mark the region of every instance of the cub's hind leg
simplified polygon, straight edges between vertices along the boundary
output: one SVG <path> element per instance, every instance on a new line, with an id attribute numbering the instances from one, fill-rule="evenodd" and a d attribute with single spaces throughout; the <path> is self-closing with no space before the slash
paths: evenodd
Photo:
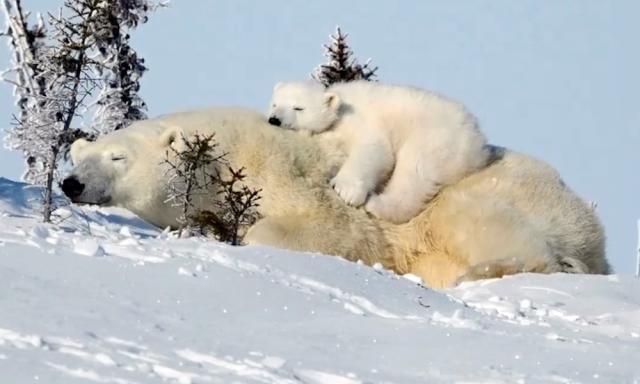
<path id="1" fill-rule="evenodd" d="M 416 151 L 400 151 L 397 156 L 395 167 L 392 174 L 383 191 L 378 195 L 372 195 L 365 206 L 366 210 L 381 219 L 396 223 L 406 222 L 417 215 L 423 209 L 424 205 L 436 195 L 442 186 L 438 184 L 438 171 L 433 164 L 428 164 L 422 159 L 422 155 Z"/>

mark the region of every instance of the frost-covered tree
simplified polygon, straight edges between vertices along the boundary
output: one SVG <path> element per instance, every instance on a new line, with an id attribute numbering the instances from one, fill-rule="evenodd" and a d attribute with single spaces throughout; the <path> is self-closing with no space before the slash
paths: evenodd
<path id="1" fill-rule="evenodd" d="M 35 58 L 39 56 L 45 46 L 46 32 L 44 21 L 40 15 L 37 16 L 37 23 L 30 27 L 28 23 L 29 14 L 24 13 L 19 1 L 2 0 L 2 8 L 7 18 L 7 30 L 0 35 L 10 37 L 9 42 L 13 56 L 13 67 L 6 72 L 15 72 L 15 85 L 24 83 L 25 87 L 15 87 L 16 105 L 19 110 L 19 118 L 24 117 L 29 108 L 28 102 L 30 92 L 41 93 L 44 89 L 43 79 L 39 76 L 42 72 L 40 64 Z M 36 80 L 34 84 L 29 84 L 32 80 Z"/>
<path id="2" fill-rule="evenodd" d="M 22 151 L 27 162 L 27 169 L 23 177 L 25 181 L 44 186 L 43 207 L 44 222 L 49 222 L 54 207 L 52 190 L 56 182 L 60 165 L 65 159 L 70 146 L 77 138 L 94 136 L 79 128 L 97 89 L 109 89 L 103 84 L 116 84 L 115 88 L 126 95 L 114 97 L 115 92 L 103 93 L 103 99 L 109 98 L 118 102 L 98 102 L 98 119 L 102 122 L 100 126 L 118 127 L 114 116 L 120 116 L 123 121 L 143 118 L 145 114 L 136 108 L 145 105 L 138 96 L 141 61 L 128 45 L 128 35 L 122 36 L 122 29 L 128 30 L 145 21 L 148 12 L 156 6 L 145 0 L 66 0 L 57 14 L 49 14 L 48 27 L 41 16 L 37 17 L 38 22 L 32 26 L 28 25 L 29 14 L 23 10 L 20 0 L 1 0 L 7 23 L 7 28 L 4 36 L 8 37 L 13 56 L 12 67 L 3 73 L 3 79 L 13 85 L 18 112 L 14 117 L 14 127 L 7 133 L 6 142 L 9 148 Z"/>
<path id="3" fill-rule="evenodd" d="M 14 127 L 6 137 L 9 148 L 20 150 L 24 153 L 28 168 L 23 176 L 26 181 L 45 186 L 43 200 L 43 215 L 45 221 L 50 221 L 51 212 L 53 208 L 51 191 L 56 177 L 58 161 L 63 149 L 71 137 L 70 120 L 75 114 L 82 97 L 79 93 L 81 76 L 84 72 L 82 61 L 86 61 L 86 56 L 66 56 L 59 49 L 79 51 L 78 39 L 64 40 L 64 45 L 56 49 L 49 44 L 46 28 L 42 17 L 38 17 L 37 26 L 29 27 L 28 20 L 29 14 L 24 12 L 19 0 L 3 0 L 3 9 L 7 18 L 7 32 L 13 52 L 12 66 L 3 79 L 13 84 L 19 113 L 15 118 Z M 83 29 L 76 29 L 72 32 L 75 37 L 87 34 Z M 56 38 L 62 41 L 62 23 L 56 30 Z M 78 81 L 71 81 L 75 77 Z"/>
<path id="4" fill-rule="evenodd" d="M 343 33 L 338 26 L 335 33 L 330 36 L 331 41 L 329 45 L 324 45 L 327 63 L 319 65 L 312 74 L 312 78 L 321 83 L 326 87 L 339 82 L 346 82 L 356 80 L 363 80 L 372 81 L 376 76 L 377 67 L 372 67 L 369 59 L 363 64 L 359 64 L 352 50 L 348 44 L 347 39 L 348 35 Z"/>
<path id="5" fill-rule="evenodd" d="M 50 14 L 52 44 L 47 50 L 46 54 L 40 57 L 46 74 L 48 92 L 47 97 L 48 110 L 56 117 L 54 123 L 47 127 L 33 127 L 34 134 L 42 139 L 43 151 L 40 156 L 44 165 L 45 176 L 43 210 L 44 219 L 47 223 L 53 210 L 53 186 L 58 177 L 59 164 L 66 154 L 70 146 L 76 139 L 85 135 L 82 130 L 72 126 L 77 117 L 83 114 L 88 99 L 99 83 L 95 75 L 95 66 L 100 64 L 94 58 L 93 52 L 95 41 L 93 31 L 99 20 L 98 16 L 101 9 L 101 0 L 66 0 L 57 15 Z"/>
<path id="6" fill-rule="evenodd" d="M 138 93 L 140 89 L 140 80 L 146 70 L 144 61 L 130 45 L 130 31 L 140 24 L 147 22 L 149 13 L 167 3 L 156 3 L 145 0 L 119 0 L 106 2 L 99 16 L 100 20 L 94 33 L 96 37 L 96 45 L 101 56 L 101 65 L 98 69 L 102 79 L 100 96 L 96 104 L 97 108 L 94 121 L 94 128 L 100 133 L 106 133 L 128 126 L 131 122 L 146 118 L 146 105 Z"/>
<path id="7" fill-rule="evenodd" d="M 6 30 L 2 35 L 8 37 L 9 44 L 12 52 L 12 66 L 2 74 L 2 79 L 14 86 L 14 95 L 18 112 L 14 117 L 13 129 L 9 130 L 6 139 L 6 143 L 10 149 L 22 151 L 26 161 L 26 169 L 22 179 L 43 185 L 44 164 L 40 155 L 41 149 L 35 141 L 34 132 L 38 127 L 47 127 L 55 123 L 55 116 L 47 112 L 47 81 L 44 64 L 40 58 L 47 55 L 46 30 L 43 18 L 39 14 L 35 25 L 28 25 L 29 14 L 24 12 L 19 0 L 2 0 L 2 9 L 6 17 Z"/>

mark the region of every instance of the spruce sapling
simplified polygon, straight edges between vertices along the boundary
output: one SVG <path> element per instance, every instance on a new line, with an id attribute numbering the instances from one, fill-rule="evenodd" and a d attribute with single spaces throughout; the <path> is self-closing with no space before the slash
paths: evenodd
<path id="1" fill-rule="evenodd" d="M 327 63 L 317 66 L 311 77 L 326 87 L 339 82 L 347 82 L 355 80 L 362 80 L 373 81 L 376 76 L 377 67 L 371 67 L 370 58 L 366 63 L 362 65 L 354 58 L 354 54 L 347 41 L 348 34 L 343 34 L 341 29 L 337 26 L 335 34 L 330 36 L 331 40 L 330 44 L 324 45 L 325 51 L 325 55 L 328 59 Z"/>

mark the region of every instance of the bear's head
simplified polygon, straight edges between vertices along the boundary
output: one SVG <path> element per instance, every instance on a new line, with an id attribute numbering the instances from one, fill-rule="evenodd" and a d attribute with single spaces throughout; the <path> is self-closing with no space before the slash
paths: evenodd
<path id="1" fill-rule="evenodd" d="M 161 126 L 141 122 L 101 137 L 93 143 L 80 138 L 71 146 L 70 155 L 73 167 L 70 173 L 61 183 L 62 191 L 75 203 L 125 207 L 154 224 L 161 227 L 169 226 L 174 227 L 178 224 L 176 219 L 179 215 L 178 208 L 173 206 L 168 201 L 167 177 L 168 167 L 165 160 L 170 147 L 180 144 L 181 129 Z"/>
<path id="2" fill-rule="evenodd" d="M 314 132 L 321 132 L 330 128 L 339 117 L 339 112 L 341 105 L 341 100 L 337 94 L 330 92 L 326 92 L 322 85 L 310 82 L 289 82 L 287 83 L 277 83 L 273 90 L 268 122 L 273 125 L 295 130 L 304 130 Z"/>

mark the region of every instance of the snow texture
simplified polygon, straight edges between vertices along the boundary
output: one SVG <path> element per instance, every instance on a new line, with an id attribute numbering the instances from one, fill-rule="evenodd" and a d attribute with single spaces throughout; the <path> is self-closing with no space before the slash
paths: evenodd
<path id="1" fill-rule="evenodd" d="M 640 383 L 640 281 L 630 276 L 544 275 L 528 274 L 464 284 L 446 291 L 427 290 L 415 276 L 404 276 L 334 257 L 262 247 L 233 247 L 199 238 L 177 239 L 153 227 L 125 210 L 69 206 L 56 210 L 53 225 L 38 223 L 39 189 L 0 178 L 0 383 L 27 383 L 273 383 L 290 384 L 423 383 Z"/>

